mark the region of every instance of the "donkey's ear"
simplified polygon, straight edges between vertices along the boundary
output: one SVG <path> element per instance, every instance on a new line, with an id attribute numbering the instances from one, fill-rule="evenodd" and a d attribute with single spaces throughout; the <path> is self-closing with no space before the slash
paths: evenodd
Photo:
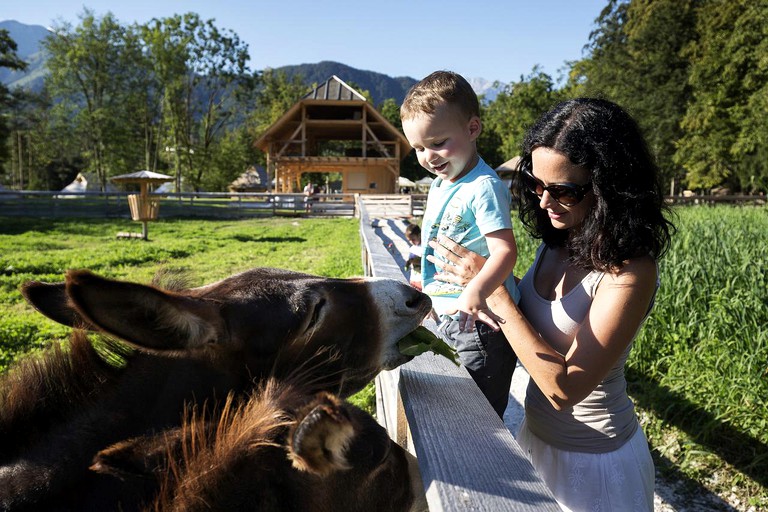
<path id="1" fill-rule="evenodd" d="M 322 475 L 326 475 L 334 471 L 347 469 L 351 468 L 346 456 L 347 449 L 355 434 L 355 429 L 340 399 L 327 393 L 321 393 L 299 417 L 289 436 L 289 458 L 297 469 Z"/>
<path id="2" fill-rule="evenodd" d="M 88 328 L 90 327 L 80 314 L 71 305 L 66 294 L 66 290 L 65 283 L 48 283 L 35 281 L 31 281 L 22 285 L 21 292 L 25 299 L 38 311 L 47 317 L 61 324 L 72 327 L 83 328 Z"/>
<path id="3" fill-rule="evenodd" d="M 197 347 L 222 339 L 223 332 L 219 306 L 210 301 L 165 291 L 151 286 L 102 278 L 86 271 L 70 271 L 67 276 L 66 293 L 71 303 L 87 321 L 107 333 L 118 337 L 136 346 L 153 350 L 182 350 Z"/>
<path id="4" fill-rule="evenodd" d="M 145 477 L 161 474 L 167 468 L 170 458 L 174 459 L 181 456 L 181 448 L 183 435 L 180 429 L 171 429 L 158 434 L 139 437 L 119 442 L 99 451 L 95 456 L 89 469 L 98 473 L 112 475 L 122 479 L 129 477 Z"/>

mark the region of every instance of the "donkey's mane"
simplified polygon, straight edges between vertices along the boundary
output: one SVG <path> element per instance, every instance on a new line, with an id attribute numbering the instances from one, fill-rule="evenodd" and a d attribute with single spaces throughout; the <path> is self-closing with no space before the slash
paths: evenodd
<path id="1" fill-rule="evenodd" d="M 168 470 L 164 474 L 154 505 L 154 510 L 186 510 L 184 503 L 196 504 L 206 500 L 206 489 L 219 487 L 210 485 L 210 479 L 223 475 L 238 474 L 237 467 L 247 460 L 253 460 L 264 448 L 281 446 L 277 443 L 291 425 L 295 411 L 311 398 L 314 385 L 301 382 L 303 378 L 280 381 L 270 378 L 257 388 L 247 401 L 239 401 L 231 392 L 222 408 L 212 411 L 206 408 L 202 410 L 192 409 L 186 414 L 180 430 L 182 442 L 181 449 L 171 443 L 167 449 Z M 287 459 L 287 455 L 281 452 L 280 457 Z M 253 481 L 249 485 L 258 485 Z"/>
<path id="2" fill-rule="evenodd" d="M 122 371 L 122 366 L 118 363 L 129 355 L 129 351 L 119 342 L 106 339 L 101 341 L 97 350 L 84 331 L 74 330 L 67 348 L 57 342 L 42 353 L 27 355 L 10 370 L 0 376 L 0 454 L 10 456 L 55 425 L 92 403 L 94 397 L 115 381 Z"/>

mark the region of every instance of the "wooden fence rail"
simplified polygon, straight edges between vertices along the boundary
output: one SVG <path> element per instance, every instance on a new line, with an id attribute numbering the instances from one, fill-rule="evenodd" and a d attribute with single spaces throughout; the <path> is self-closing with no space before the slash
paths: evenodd
<path id="1" fill-rule="evenodd" d="M 430 512 L 479 511 L 495 512 L 514 511 L 560 511 L 549 490 L 540 479 L 509 430 L 494 411 L 464 368 L 453 365 L 447 359 L 429 354 L 423 354 L 397 369 L 380 373 L 376 380 L 377 396 L 377 418 L 396 441 L 417 456 Z M 367 211 L 365 200 L 360 209 L 360 230 L 363 266 L 368 276 L 393 278 L 407 282 L 400 267 L 375 231 L 377 223 Z M 427 322 L 426 326 L 434 331 L 435 322 Z"/>
<path id="2" fill-rule="evenodd" d="M 201 192 L 197 193 L 162 194 L 150 194 L 151 200 L 159 202 L 159 218 L 195 217 L 200 218 L 238 218 L 284 216 L 303 216 L 318 217 L 337 216 L 352 217 L 357 216 L 358 201 L 363 198 L 369 206 L 369 211 L 375 209 L 378 217 L 412 217 L 422 215 L 426 196 L 418 195 L 319 194 L 306 201 L 304 194 L 250 193 L 220 193 Z M 93 218 L 131 218 L 128 206 L 128 192 L 78 192 L 16 191 L 0 190 L 0 216 L 17 216 Z"/>
<path id="3" fill-rule="evenodd" d="M 202 218 L 238 218 L 284 216 L 356 216 L 356 194 L 324 194 L 315 196 L 307 203 L 303 194 L 247 193 L 201 193 L 150 194 L 153 201 L 159 201 L 159 218 L 197 217 Z M 15 216 L 129 218 L 128 193 L 122 192 L 103 193 L 99 192 L 81 192 L 71 193 L 40 191 L 0 191 L 0 215 Z"/>

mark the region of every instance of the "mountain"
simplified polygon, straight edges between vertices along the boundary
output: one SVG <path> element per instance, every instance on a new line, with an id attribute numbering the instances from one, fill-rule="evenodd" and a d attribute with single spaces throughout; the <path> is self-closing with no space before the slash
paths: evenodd
<path id="1" fill-rule="evenodd" d="M 494 82 L 491 82 L 482 78 L 470 78 L 468 81 L 477 95 L 482 96 L 481 101 L 486 102 L 490 102 L 494 101 L 505 85 L 503 83 L 497 87 Z"/>
<path id="2" fill-rule="evenodd" d="M 322 83 L 332 75 L 336 75 L 353 87 L 363 90 L 368 90 L 371 94 L 374 104 L 378 106 L 382 101 L 388 98 L 394 98 L 399 105 L 402 101 L 409 88 L 418 81 L 412 77 L 393 77 L 372 71 L 360 70 L 341 63 L 330 61 L 323 61 L 316 64 L 309 64 L 291 65 L 274 68 L 274 71 L 284 71 L 289 78 L 299 74 L 309 86 L 313 83 Z M 495 87 L 493 82 L 480 78 L 467 79 L 476 93 L 483 96 L 484 102 L 493 101 L 500 91 L 501 87 Z"/>
<path id="3" fill-rule="evenodd" d="M 284 71 L 289 78 L 300 74 L 307 85 L 323 83 L 334 74 L 353 87 L 370 92 L 374 105 L 379 106 L 385 99 L 392 98 L 400 105 L 408 89 L 418 81 L 408 76 L 393 77 L 377 72 L 357 69 L 341 63 L 330 61 L 323 61 L 313 64 L 286 65 L 273 70 Z M 20 87 L 37 91 L 42 89 L 44 78 L 48 71 L 45 65 L 47 58 L 46 52 L 42 49 L 42 40 L 51 33 L 45 27 L 37 25 L 26 25 L 13 20 L 0 21 L 0 29 L 5 29 L 18 46 L 17 55 L 29 64 L 26 71 L 13 71 L 0 67 L 0 82 L 10 89 Z M 473 78 L 468 80 L 477 94 L 483 94 L 485 101 L 492 101 L 498 93 L 491 82 L 481 78 Z"/>
<path id="4" fill-rule="evenodd" d="M 407 90 L 418 81 L 410 77 L 391 77 L 387 75 L 371 71 L 357 69 L 341 63 L 330 61 L 322 61 L 315 64 L 305 64 L 281 66 L 272 70 L 278 72 L 284 72 L 289 79 L 298 74 L 302 76 L 305 83 L 309 85 L 313 83 L 321 84 L 333 75 L 335 75 L 354 88 L 360 90 L 369 90 L 374 104 L 378 105 L 388 98 L 394 98 L 399 105 L 407 92 Z"/>
<path id="5" fill-rule="evenodd" d="M 42 88 L 44 76 L 48 73 L 45 65 L 47 56 L 41 45 L 43 39 L 49 35 L 49 30 L 39 25 L 26 25 L 13 20 L 0 21 L 0 30 L 7 30 L 10 36 L 17 44 L 17 56 L 28 63 L 27 69 L 23 71 L 13 71 L 6 68 L 0 68 L 0 81 L 10 89 L 20 87 L 37 91 Z"/>

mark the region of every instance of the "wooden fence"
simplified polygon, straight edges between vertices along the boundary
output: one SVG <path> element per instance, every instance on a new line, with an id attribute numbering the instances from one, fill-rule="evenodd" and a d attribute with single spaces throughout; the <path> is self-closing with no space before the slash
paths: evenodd
<path id="1" fill-rule="evenodd" d="M 478 511 L 496 512 L 513 511 L 560 511 L 558 505 L 527 459 L 511 433 L 492 408 L 463 367 L 457 367 L 444 358 L 426 353 L 395 370 L 381 372 L 376 380 L 377 400 L 377 418 L 387 429 L 394 440 L 417 456 L 429 508 L 431 512 Z M 368 212 L 366 200 L 359 210 L 363 267 L 367 276 L 394 278 L 407 283 L 401 268 L 375 231 L 377 223 Z M 427 322 L 426 326 L 434 331 L 435 322 Z"/>
<path id="2" fill-rule="evenodd" d="M 159 218 L 238 218 L 284 216 L 307 216 L 314 217 L 337 216 L 357 216 L 358 202 L 362 199 L 368 204 L 370 209 L 375 209 L 378 217 L 410 217 L 422 215 L 426 195 L 371 195 L 349 194 L 319 194 L 306 201 L 304 194 L 246 193 L 199 193 L 162 194 L 150 194 L 151 200 L 159 202 Z M 11 216 L 98 218 L 131 218 L 128 203 L 128 193 L 122 192 L 105 193 L 99 192 L 84 192 L 70 193 L 43 191 L 14 191 L 0 190 L 0 215 Z"/>

